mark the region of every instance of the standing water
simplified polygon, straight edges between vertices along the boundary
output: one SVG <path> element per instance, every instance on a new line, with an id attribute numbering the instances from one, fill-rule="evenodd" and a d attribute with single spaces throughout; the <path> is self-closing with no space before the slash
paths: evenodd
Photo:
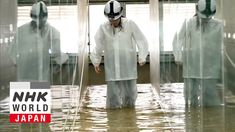
<path id="1" fill-rule="evenodd" d="M 0 105 L 0 132 L 60 132 L 67 131 L 65 132 L 96 131 L 123 132 L 155 131 L 174 132 L 206 132 L 210 131 L 215 132 L 229 132 L 235 131 L 235 110 L 232 106 L 230 107 L 190 108 L 185 108 L 183 94 L 183 84 L 179 83 L 174 84 L 162 84 L 159 96 L 149 84 L 138 84 L 138 96 L 135 108 L 128 108 L 112 110 L 105 109 L 106 97 L 106 85 L 92 86 L 89 87 L 83 100 L 80 105 L 82 107 L 78 107 L 77 88 L 69 86 L 51 86 L 52 98 L 52 120 L 50 124 L 9 124 L 8 98 L 6 96 L 5 100 L 1 100 Z"/>

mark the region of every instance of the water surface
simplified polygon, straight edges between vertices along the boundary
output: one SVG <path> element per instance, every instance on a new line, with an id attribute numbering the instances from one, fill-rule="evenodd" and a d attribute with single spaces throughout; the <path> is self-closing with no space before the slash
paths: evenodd
<path id="1" fill-rule="evenodd" d="M 183 96 L 183 84 L 179 83 L 162 85 L 159 96 L 149 84 L 138 84 L 138 95 L 135 108 L 128 108 L 113 110 L 109 110 L 105 109 L 106 95 L 106 85 L 92 86 L 88 88 L 83 100 L 79 103 L 79 99 L 80 97 L 78 88 L 73 86 L 51 86 L 52 98 L 52 122 L 49 124 L 10 124 L 8 117 L 9 112 L 8 108 L 9 102 L 7 96 L 0 102 L 0 132 L 60 132 L 65 131 L 67 132 L 96 131 L 122 132 L 137 132 L 141 131 L 146 132 L 191 132 L 231 132 L 235 131 L 235 109 L 232 105 L 226 107 L 196 108 L 185 108 Z"/>

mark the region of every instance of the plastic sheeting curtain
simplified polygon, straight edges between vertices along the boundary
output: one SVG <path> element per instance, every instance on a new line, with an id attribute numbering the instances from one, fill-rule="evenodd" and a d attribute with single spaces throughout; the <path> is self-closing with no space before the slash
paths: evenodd
<path id="1" fill-rule="evenodd" d="M 33 2 L 9 0 L 0 0 L 0 46 L 1 51 L 0 66 L 0 89 L 1 87 L 0 97 L 1 105 L 0 112 L 6 109 L 6 112 L 9 112 L 8 107 L 2 109 L 2 101 L 9 96 L 9 83 L 13 81 L 44 82 L 50 82 L 51 86 L 52 100 L 51 105 L 52 111 L 51 124 L 31 124 L 15 125 L 9 124 L 8 117 L 1 117 L 1 124 L 7 120 L 5 126 L 1 127 L 5 131 L 13 129 L 17 131 L 25 131 L 30 129 L 32 131 L 73 131 L 77 114 L 79 110 L 81 102 L 86 90 L 88 70 L 88 62 L 87 58 L 88 54 L 87 47 L 88 40 L 87 38 L 88 32 L 87 28 L 88 20 L 88 1 L 86 0 L 76 2 L 72 1 L 59 1 L 45 0 L 47 11 L 44 9 L 43 4 L 40 4 L 38 9 L 43 12 L 42 14 L 48 13 L 47 24 L 43 26 L 40 26 L 39 21 L 33 21 L 33 15 L 31 11 Z M 6 104 L 10 105 L 8 98 Z"/>
<path id="2" fill-rule="evenodd" d="M 78 43 L 79 47 L 78 51 L 79 55 L 78 67 L 79 73 L 79 86 L 77 90 L 75 91 L 76 93 L 75 103 L 74 108 L 75 106 L 75 112 L 70 114 L 70 113 L 68 110 L 67 115 L 67 116 L 63 126 L 63 131 L 72 131 L 70 132 L 76 131 L 76 122 L 78 118 L 77 117 L 79 114 L 80 106 L 81 108 L 83 98 L 87 89 L 88 73 L 88 46 L 87 48 L 88 40 L 88 10 L 89 4 L 87 0 L 82 0 L 84 1 L 79 1 L 77 2 L 78 14 L 78 35 L 79 40 Z M 68 116 L 69 114 L 72 116 L 72 120 L 70 121 L 73 123 L 68 122 L 70 117 Z M 71 111 L 73 111 L 72 108 Z M 69 125 L 69 129 L 68 127 Z"/>
<path id="3" fill-rule="evenodd" d="M 232 127 L 229 124 L 234 121 L 233 115 L 234 111 L 235 99 L 235 73 L 235 29 L 235 22 L 234 24 L 235 18 L 233 17 L 232 13 L 235 9 L 233 5 L 235 4 L 235 1 L 229 0 L 231 1 L 222 0 L 221 1 L 217 1 L 217 2 L 220 6 L 220 12 L 221 10 L 219 17 L 223 20 L 224 24 L 224 71 L 224 93 L 225 113 L 225 123 L 226 121 L 225 127 L 225 131 L 230 131 Z"/>
<path id="4" fill-rule="evenodd" d="M 5 90 L 6 90 L 8 94 L 8 89 L 9 81 L 14 80 L 15 80 L 14 74 L 15 72 L 15 66 L 14 66 L 12 61 L 9 56 L 7 51 L 7 47 L 14 41 L 16 32 L 16 25 L 17 19 L 16 21 L 17 11 L 16 9 L 17 1 L 15 0 L 10 1 L 2 0 L 0 2 L 0 45 L 0 86 L 1 90 Z M 4 91 L 0 91 L 2 92 L 0 94 L 5 93 Z"/>
<path id="5" fill-rule="evenodd" d="M 79 42 L 78 40 L 79 48 L 79 55 L 81 59 L 80 58 L 78 65 L 79 63 L 79 76 L 81 93 L 84 93 L 85 88 L 86 89 L 88 77 L 88 40 L 88 6 L 89 8 L 88 0 L 83 0 L 85 1 L 78 1 L 77 5 L 78 7 L 78 21 L 79 25 L 78 28 Z M 82 99 L 81 96 L 80 99 Z"/>
<path id="6" fill-rule="evenodd" d="M 53 85 L 79 85 L 78 72 L 78 68 L 77 64 L 78 60 L 78 33 L 77 8 L 75 3 L 69 1 L 65 2 L 59 1 L 44 1 L 47 7 L 48 13 L 47 23 L 51 25 L 41 30 L 40 28 L 30 29 L 31 30 L 35 30 L 28 34 L 24 31 L 26 27 L 25 24 L 27 23 L 31 23 L 33 19 L 30 17 L 30 13 L 33 3 L 29 3 L 25 6 L 23 1 L 18 1 L 18 20 L 17 24 L 18 30 L 17 38 L 15 42 L 18 48 L 14 48 L 15 53 L 22 57 L 16 57 L 17 69 L 17 81 L 49 81 Z M 31 40 L 35 45 L 28 45 L 24 52 L 20 50 L 21 43 L 29 44 Z M 32 40 L 30 39 L 29 35 L 35 38 Z M 32 59 L 31 62 L 30 64 L 30 58 Z M 45 47 L 46 44 L 49 47 Z"/>
<path id="7" fill-rule="evenodd" d="M 9 0 L 0 0 L 0 117 L 1 123 L 0 128 L 5 128 L 7 125 L 5 124 L 9 124 L 9 120 L 8 116 L 3 113 L 9 113 L 9 82 L 16 79 L 14 75 L 16 71 L 12 61 L 7 51 L 8 47 L 15 39 L 17 24 L 17 11 L 16 7 L 17 5 L 17 1 L 15 0 L 7 1 Z"/>
<path id="8" fill-rule="evenodd" d="M 159 53 L 160 55 L 159 46 L 159 38 L 158 40 L 159 32 L 158 28 L 159 20 L 159 12 L 158 5 L 159 7 L 159 2 L 155 0 L 150 0 L 149 2 L 150 14 L 151 30 L 151 34 L 155 34 L 156 35 L 152 35 L 150 42 L 149 48 L 150 50 L 150 73 L 151 83 L 154 88 L 155 88 L 158 93 L 160 93 L 160 73 L 159 69 L 160 65 L 160 61 Z"/>
<path id="9" fill-rule="evenodd" d="M 187 1 L 179 1 L 175 2 L 167 1 L 161 2 L 159 6 L 160 12 L 160 51 L 160 72 L 161 90 L 168 90 L 172 92 L 182 92 L 182 99 L 171 98 L 168 103 L 164 103 L 163 107 L 172 107 L 173 109 L 182 110 L 185 112 L 185 126 L 186 131 L 194 129 L 197 131 L 225 131 L 225 115 L 224 100 L 225 82 L 232 80 L 224 77 L 227 69 L 224 62 L 225 54 L 224 46 L 225 46 L 223 35 L 224 33 L 224 19 L 220 16 L 219 18 L 217 15 L 211 19 L 202 19 L 196 15 L 196 1 L 191 2 Z M 222 4 L 217 3 L 217 8 L 221 8 Z M 218 122 L 211 121 L 209 119 L 216 120 Z M 219 9 L 216 13 L 221 14 Z M 213 128 L 209 126 L 213 124 Z M 193 128 L 194 125 L 198 127 Z"/>

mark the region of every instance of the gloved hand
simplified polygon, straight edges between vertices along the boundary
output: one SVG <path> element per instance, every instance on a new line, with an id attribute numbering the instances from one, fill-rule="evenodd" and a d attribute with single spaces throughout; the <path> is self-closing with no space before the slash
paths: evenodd
<path id="1" fill-rule="evenodd" d="M 94 66 L 96 74 L 97 73 L 98 74 L 102 71 L 100 67 L 99 66 L 99 65 L 95 66 Z"/>
<path id="2" fill-rule="evenodd" d="M 138 63 L 140 64 L 138 65 L 142 66 L 147 62 L 145 61 L 143 61 Z"/>

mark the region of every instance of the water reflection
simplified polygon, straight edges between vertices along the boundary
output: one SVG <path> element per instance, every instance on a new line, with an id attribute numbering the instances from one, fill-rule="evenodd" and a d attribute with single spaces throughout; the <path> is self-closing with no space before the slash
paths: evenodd
<path id="1" fill-rule="evenodd" d="M 122 131 L 124 127 L 126 132 L 127 131 L 134 132 L 139 131 L 139 130 L 137 122 L 137 118 L 135 109 L 133 108 L 127 109 L 129 108 L 124 108 L 126 109 L 111 110 L 107 110 L 107 119 L 108 119 L 107 123 L 108 127 L 107 130 L 111 132 L 118 131 Z"/>
<path id="2" fill-rule="evenodd" d="M 86 131 L 90 130 L 101 131 L 129 131 L 133 132 L 144 131 L 148 131 L 177 130 L 184 131 L 184 120 L 183 116 L 177 115 L 179 114 L 184 115 L 183 111 L 179 110 L 165 110 L 170 108 L 168 106 L 164 110 L 159 103 L 159 99 L 156 94 L 153 90 L 150 85 L 138 85 L 138 97 L 136 103 L 136 108 L 129 108 L 113 110 L 109 110 L 105 109 L 106 95 L 106 85 L 101 85 L 103 86 L 98 86 L 90 87 L 88 91 L 85 99 L 80 113 L 79 122 L 77 122 L 76 126 L 80 126 L 76 131 Z M 182 95 L 181 96 L 179 100 L 183 100 Z M 170 96 L 165 95 L 169 100 Z M 179 92 L 176 94 L 182 94 L 182 92 Z"/>
<path id="3" fill-rule="evenodd" d="M 50 124 L 25 124 L 11 123 L 10 125 L 9 120 L 9 115 L 7 114 L 2 114 L 1 112 L 0 117 L 0 132 L 36 132 L 34 131 L 43 132 L 49 132 L 51 131 L 49 125 Z"/>
<path id="4" fill-rule="evenodd" d="M 186 131 L 199 132 L 225 132 L 225 118 L 223 112 L 224 114 L 224 108 L 222 107 L 213 107 L 209 108 L 187 108 L 185 111 L 185 115 Z"/>
<path id="5" fill-rule="evenodd" d="M 209 131 L 216 132 L 229 132 L 235 131 L 235 109 L 232 105 L 228 107 L 191 108 L 185 107 L 183 95 L 183 84 L 174 84 L 167 84 L 161 85 L 161 92 L 159 98 L 149 84 L 138 85 L 138 96 L 135 108 L 129 108 L 113 110 L 107 110 L 105 105 L 106 99 L 106 85 L 94 86 L 89 87 L 78 113 L 76 113 L 77 97 L 77 87 L 67 86 L 51 86 L 52 94 L 52 122 L 49 124 L 9 124 L 9 106 L 9 99 L 1 100 L 0 105 L 0 132 L 33 132 L 37 131 L 42 132 L 60 132 L 64 131 L 68 132 L 75 131 L 73 132 L 88 131 L 129 132 L 149 131 L 184 132 L 205 132 Z"/>

